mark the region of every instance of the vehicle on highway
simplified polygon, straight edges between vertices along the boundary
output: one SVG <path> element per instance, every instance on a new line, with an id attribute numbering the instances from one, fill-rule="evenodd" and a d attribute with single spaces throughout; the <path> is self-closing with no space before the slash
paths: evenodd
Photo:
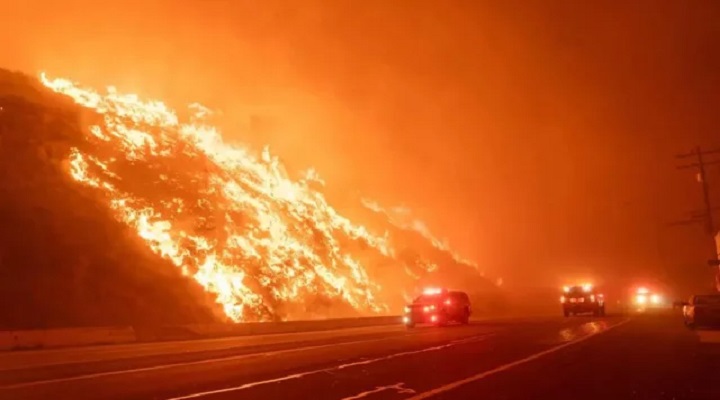
<path id="1" fill-rule="evenodd" d="M 560 299 L 563 309 L 563 313 L 565 317 L 586 313 L 591 313 L 596 316 L 605 316 L 605 302 L 604 295 L 598 292 L 594 286 L 590 284 L 583 284 L 581 285 L 567 286 L 563 287 L 563 293 Z"/>
<path id="2" fill-rule="evenodd" d="M 465 292 L 431 288 L 424 290 L 422 295 L 414 299 L 412 303 L 405 307 L 403 318 L 403 322 L 408 328 L 412 328 L 417 324 L 431 324 L 441 326 L 451 322 L 455 322 L 463 324 L 468 324 L 471 313 L 471 306 L 469 297 Z"/>
<path id="3" fill-rule="evenodd" d="M 670 305 L 662 294 L 656 291 L 652 291 L 646 287 L 639 287 L 633 292 L 630 304 L 634 312 L 643 313 L 652 310 L 657 310 L 669 308 Z"/>
<path id="4" fill-rule="evenodd" d="M 683 316 L 685 325 L 691 329 L 699 327 L 720 327 L 720 294 L 705 294 L 703 295 L 692 295 L 688 302 L 680 302 L 683 306 Z"/>

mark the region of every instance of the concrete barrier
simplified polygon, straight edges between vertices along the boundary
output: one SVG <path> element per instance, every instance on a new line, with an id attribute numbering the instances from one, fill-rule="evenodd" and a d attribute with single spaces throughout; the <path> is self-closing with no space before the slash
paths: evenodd
<path id="1" fill-rule="evenodd" d="M 13 337 L 12 332 L 6 331 L 0 331 L 0 350 L 4 350 L 11 349 L 13 346 L 14 340 L 13 342 Z"/>
<path id="2" fill-rule="evenodd" d="M 253 335 L 320 331 L 386 325 L 401 324 L 401 316 L 383 316 L 381 317 L 348 318 L 321 320 L 256 323 L 222 324 L 204 324 L 169 326 L 150 328 L 135 327 L 136 333 L 140 341 L 179 340 L 184 340 L 202 338 L 210 338 Z"/>
<path id="3" fill-rule="evenodd" d="M 0 349 L 5 350 L 83 346 L 90 345 L 115 344 L 135 342 L 136 336 L 133 327 L 92 327 L 90 328 L 71 328 L 44 330 L 6 331 L 0 333 Z"/>
<path id="4" fill-rule="evenodd" d="M 211 324 L 177 325 L 153 327 L 142 326 L 130 327 L 69 328 L 65 329 L 13 331 L 0 331 L 0 350 L 32 349 L 129 343 L 139 341 L 147 342 L 156 341 L 187 340 L 209 338 L 322 331 L 397 324 L 401 323 L 401 316 L 383 316 L 318 320 L 263 323 Z"/>

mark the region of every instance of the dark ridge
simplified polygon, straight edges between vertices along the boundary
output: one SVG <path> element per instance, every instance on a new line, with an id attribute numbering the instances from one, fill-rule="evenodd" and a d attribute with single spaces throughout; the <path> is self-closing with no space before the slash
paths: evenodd
<path id="1" fill-rule="evenodd" d="M 183 277 L 172 264 L 156 256 L 126 227 L 114 219 L 95 193 L 74 183 L 68 176 L 66 162 L 70 149 L 82 141 L 82 121 L 90 115 L 69 100 L 46 89 L 35 79 L 19 73 L 0 69 L 0 329 L 16 329 L 133 324 L 144 325 L 181 323 L 216 322 L 221 314 L 211 298 L 191 279 Z"/>

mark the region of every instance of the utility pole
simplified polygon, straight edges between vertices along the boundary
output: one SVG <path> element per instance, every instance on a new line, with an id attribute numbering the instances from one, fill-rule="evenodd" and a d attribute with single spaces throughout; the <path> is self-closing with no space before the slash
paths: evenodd
<path id="1" fill-rule="evenodd" d="M 713 164 L 720 164 L 720 160 L 706 161 L 703 156 L 716 154 L 720 154 L 720 149 L 711 150 L 707 151 L 703 151 L 700 146 L 696 146 L 694 150 L 687 154 L 678 155 L 677 158 L 681 159 L 690 158 L 695 158 L 696 162 L 689 164 L 683 165 L 676 167 L 679 169 L 686 169 L 690 168 L 698 170 L 697 177 L 702 186 L 705 211 L 700 217 L 704 217 L 706 230 L 713 240 L 713 246 L 714 250 L 712 259 L 708 260 L 708 265 L 713 266 L 720 267 L 720 261 L 718 251 L 720 247 L 716 240 L 717 233 L 715 226 L 713 215 L 714 208 L 711 203 L 709 191 L 709 186 L 706 171 L 706 166 Z M 715 284 L 718 291 L 720 291 L 720 269 L 719 267 L 715 280 Z M 696 214 L 692 217 L 698 217 Z"/>
<path id="2" fill-rule="evenodd" d="M 691 153 L 679 155 L 676 158 L 683 159 L 691 157 L 697 159 L 694 163 L 677 166 L 678 169 L 697 169 L 697 177 L 702 186 L 705 210 L 704 214 L 705 226 L 707 233 L 714 237 L 716 233 L 713 215 L 713 208 L 710 199 L 709 186 L 706 173 L 706 165 L 720 164 L 720 160 L 717 160 L 708 162 L 702 157 L 705 155 L 720 154 L 720 149 L 707 151 L 702 151 L 701 146 L 697 146 Z"/>

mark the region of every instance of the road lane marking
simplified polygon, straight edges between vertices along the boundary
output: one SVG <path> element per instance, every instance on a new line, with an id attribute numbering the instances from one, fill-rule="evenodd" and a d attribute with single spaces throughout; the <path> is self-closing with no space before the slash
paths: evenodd
<path id="1" fill-rule="evenodd" d="M 626 319 L 601 331 L 588 334 L 588 335 L 572 341 L 564 343 L 546 350 L 534 354 L 525 358 L 511 362 L 487 371 L 482 372 L 464 379 L 447 384 L 411 397 L 406 398 L 406 400 L 419 400 L 426 399 L 457 388 L 466 384 L 481 380 L 497 373 L 502 372 L 559 351 L 567 347 L 580 343 L 593 337 L 609 331 L 610 330 L 628 323 L 631 319 Z"/>
<path id="2" fill-rule="evenodd" d="M 400 382 L 393 385 L 381 386 L 376 387 L 375 389 L 359 393 L 359 394 L 347 397 L 340 400 L 355 400 L 367 397 L 371 395 L 389 390 L 394 390 L 398 394 L 412 394 L 416 393 L 415 390 L 408 388 L 404 388 L 405 382 Z"/>
<path id="3" fill-rule="evenodd" d="M 397 353 L 382 357 L 373 359 L 369 359 L 340 365 L 335 368 L 339 370 L 360 365 L 365 365 L 377 362 L 391 359 L 403 356 L 421 353 L 431 351 L 435 351 L 454 346 L 462 344 L 475 342 L 480 340 L 484 340 L 488 335 L 479 335 L 466 338 L 455 340 L 443 345 L 434 346 L 420 350 L 409 351 Z"/>
<path id="4" fill-rule="evenodd" d="M 384 325 L 380 326 L 309 332 L 302 332 L 238 336 L 232 337 L 149 343 L 137 343 L 107 346 L 96 346 L 80 348 L 71 348 L 32 350 L 20 352 L 8 352 L 0 353 L 0 372 L 11 371 L 61 365 L 74 365 L 90 363 L 132 359 L 142 357 L 155 357 L 194 352 L 198 353 L 214 351 L 230 350 L 258 346 L 288 344 L 303 340 L 321 340 L 344 339 L 350 337 L 377 334 L 401 333 L 408 330 L 403 325 Z"/>
<path id="5" fill-rule="evenodd" d="M 343 364 L 331 367 L 303 372 L 272 379 L 253 382 L 248 383 L 238 386 L 190 394 L 168 399 L 169 400 L 180 400 L 193 399 L 208 396 L 236 392 L 267 384 L 281 382 L 296 379 L 315 374 L 336 371 L 356 366 L 369 364 L 404 356 L 439 350 L 462 344 L 481 341 L 495 335 L 494 333 L 488 333 L 452 341 L 446 344 L 434 346 L 418 350 L 395 353 L 386 356 Z"/>
<path id="6" fill-rule="evenodd" d="M 122 361 L 131 360 L 143 357 L 162 357 L 170 355 L 228 350 L 258 346 L 294 343 L 300 340 L 342 339 L 372 334 L 392 334 L 407 331 L 405 325 L 397 324 L 305 332 L 281 333 L 242 336 L 163 342 L 122 344 L 109 346 L 103 345 L 75 348 L 67 348 L 32 350 L 17 352 L 0 352 L 0 372 L 12 371 L 55 366 L 71 366 L 99 362 Z M 497 319 L 478 319 L 473 321 L 472 326 L 494 326 Z"/>
<path id="7" fill-rule="evenodd" d="M 345 342 L 310 346 L 258 353 L 241 354 L 241 355 L 184 362 L 166 364 L 123 370 L 110 371 L 90 374 L 86 374 L 63 378 L 58 378 L 10 384 L 4 385 L 0 385 L 0 390 L 13 389 L 45 385 L 49 384 L 91 379 L 112 376 L 168 369 L 182 367 L 240 360 L 250 358 L 255 358 L 266 357 L 296 352 L 314 350 L 331 347 L 342 346 L 383 341 L 414 336 L 421 336 L 436 332 L 434 331 L 419 333 L 411 333 L 396 336 Z"/>

